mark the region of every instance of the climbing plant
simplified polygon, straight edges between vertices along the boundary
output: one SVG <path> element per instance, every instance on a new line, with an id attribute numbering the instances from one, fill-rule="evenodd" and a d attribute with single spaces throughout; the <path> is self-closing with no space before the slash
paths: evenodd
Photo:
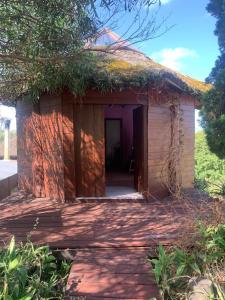
<path id="1" fill-rule="evenodd" d="M 181 108 L 179 99 L 174 98 L 169 102 L 170 124 L 170 142 L 168 152 L 162 172 L 163 177 L 163 181 L 172 196 L 177 199 L 181 199 L 182 176 L 181 171 L 181 156 L 183 144 L 183 126 L 182 119 L 183 112 Z M 167 173 L 167 176 L 165 178 L 164 173 Z"/>

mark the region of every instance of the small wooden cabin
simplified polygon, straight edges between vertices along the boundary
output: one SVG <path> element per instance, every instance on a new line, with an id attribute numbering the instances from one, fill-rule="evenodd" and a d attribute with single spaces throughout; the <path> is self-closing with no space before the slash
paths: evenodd
<path id="1" fill-rule="evenodd" d="M 161 196 L 168 194 L 171 180 L 179 180 L 183 188 L 193 187 L 194 177 L 195 108 L 199 101 L 199 96 L 208 88 L 206 84 L 182 75 L 156 63 L 142 53 L 126 45 L 107 54 L 107 62 L 105 58 L 105 54 L 99 55 L 99 61 L 105 61 L 102 67 L 107 75 L 114 79 L 112 82 L 121 82 L 121 85 L 117 84 L 108 92 L 103 92 L 92 85 L 83 97 L 75 97 L 66 88 L 61 94 L 43 94 L 38 103 L 34 103 L 23 101 L 17 101 L 18 158 L 18 168 L 19 188 L 31 192 L 37 197 L 47 197 L 59 199 L 63 201 L 73 200 L 79 197 L 110 197 L 110 188 L 126 187 L 154 197 Z M 171 170 L 171 164 L 175 171 Z"/>

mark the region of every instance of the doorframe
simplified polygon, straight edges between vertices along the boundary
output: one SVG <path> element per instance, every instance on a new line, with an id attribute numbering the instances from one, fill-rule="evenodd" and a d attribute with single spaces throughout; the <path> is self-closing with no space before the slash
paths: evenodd
<path id="1" fill-rule="evenodd" d="M 143 130 L 143 158 L 142 162 L 143 166 L 143 173 L 142 186 L 140 190 L 136 190 L 140 193 L 144 192 L 148 192 L 148 185 L 149 187 L 148 178 L 149 174 L 148 161 L 148 146 L 149 142 L 148 133 L 148 106 L 142 105 L 140 105 L 135 109 L 142 108 L 143 114 L 142 122 Z M 133 127 L 134 125 L 134 113 L 133 115 Z M 136 147 L 133 144 L 134 148 Z"/>
<path id="2" fill-rule="evenodd" d="M 144 142 L 143 140 L 144 146 L 143 144 L 144 150 L 144 155 L 143 159 L 144 169 L 144 177 L 143 182 L 144 192 L 148 192 L 148 185 L 149 187 L 148 178 L 149 174 L 148 161 L 148 152 L 149 138 L 148 129 L 149 131 L 148 124 L 148 106 L 141 105 L 143 106 L 143 111 L 144 115 L 143 119 L 144 125 Z"/>

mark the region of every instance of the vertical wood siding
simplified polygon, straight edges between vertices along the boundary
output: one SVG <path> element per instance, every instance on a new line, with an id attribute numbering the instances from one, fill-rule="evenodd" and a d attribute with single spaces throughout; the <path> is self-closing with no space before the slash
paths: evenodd
<path id="1" fill-rule="evenodd" d="M 185 188 L 189 188 L 193 187 L 194 181 L 195 159 L 194 159 L 195 137 L 195 111 L 194 102 L 190 97 L 184 96 L 181 100 L 181 109 L 183 113 L 182 128 L 183 126 L 183 149 L 181 157 L 182 182 L 183 187 Z"/>
<path id="2" fill-rule="evenodd" d="M 149 191 L 151 196 L 163 196 L 168 194 L 168 191 L 164 183 L 168 175 L 168 166 L 169 148 L 171 140 L 171 124 L 169 104 L 165 96 L 158 95 L 153 91 L 149 91 L 148 127 L 148 157 L 149 179 Z M 177 95 L 180 100 L 180 104 L 181 112 L 183 112 L 183 119 L 180 124 L 182 129 L 182 146 L 180 166 L 182 181 L 182 186 L 185 188 L 193 187 L 194 177 L 194 152 L 195 128 L 194 130 L 195 119 L 194 102 L 193 98 L 183 95 Z"/>
<path id="3" fill-rule="evenodd" d="M 43 157 L 43 132 L 41 119 L 40 110 L 40 106 L 37 102 L 33 106 L 32 121 L 33 143 L 31 147 L 32 159 L 32 169 L 33 181 L 32 185 L 33 189 L 33 194 L 37 197 L 45 197 L 46 194 L 44 190 L 44 171 L 43 166 L 44 168 L 43 162 L 44 164 Z"/>
<path id="4" fill-rule="evenodd" d="M 168 104 L 158 102 L 154 94 L 150 95 L 150 99 L 148 114 L 148 153 L 149 185 L 149 189 L 150 195 L 155 197 L 167 195 L 168 193 L 167 189 L 164 184 L 165 177 L 167 176 L 167 159 L 169 154 L 170 138 L 171 131 L 170 130 L 170 113 L 169 109 Z"/>
<path id="5" fill-rule="evenodd" d="M 78 105 L 74 105 L 75 109 L 75 152 L 76 170 L 77 178 L 76 176 L 77 196 L 105 196 L 105 166 L 104 162 L 105 158 L 104 127 L 104 105 L 95 105 L 91 104 L 85 105 Z"/>
<path id="6" fill-rule="evenodd" d="M 75 148 L 74 125 L 74 121 L 75 115 L 74 111 L 73 98 L 69 93 L 64 93 L 62 100 L 62 115 L 63 145 L 63 149 L 64 171 L 64 184 L 65 198 L 67 201 L 74 200 L 76 195 L 76 186 L 75 182 L 76 178 L 75 157 Z"/>
<path id="7" fill-rule="evenodd" d="M 63 150 L 63 142 L 62 119 L 62 105 L 60 96 L 53 95 L 49 96 L 50 95 L 41 97 L 40 104 L 41 123 L 42 135 L 42 153 L 43 159 L 44 181 L 44 186 L 46 198 L 47 197 L 64 200 L 65 198 L 64 191 L 65 193 L 64 184 L 64 173 Z"/>
<path id="8" fill-rule="evenodd" d="M 33 129 L 32 121 L 33 115 L 33 104 L 25 102 L 19 101 L 17 103 L 17 134 L 19 138 L 17 140 L 17 144 L 18 166 L 18 185 L 19 189 L 21 189 L 31 193 L 33 192 L 33 184 L 32 163 L 32 148 L 34 147 L 33 142 L 33 132 L 32 127 Z"/>
<path id="9" fill-rule="evenodd" d="M 49 197 L 63 200 L 72 200 L 77 196 L 105 196 L 105 168 L 104 164 L 105 158 L 104 127 L 104 106 L 101 102 L 95 103 L 78 104 L 70 94 L 66 93 L 62 96 L 48 95 L 42 96 L 38 104 L 18 101 L 17 106 L 18 150 L 18 178 L 19 188 L 33 193 L 37 197 Z M 148 129 L 146 135 L 148 146 L 147 156 L 148 174 L 148 190 L 152 196 L 162 196 L 168 194 L 167 189 L 163 183 L 168 174 L 167 169 L 167 161 L 169 152 L 171 129 L 170 110 L 166 93 L 158 94 L 154 91 L 149 90 L 148 109 Z M 184 188 L 193 186 L 194 176 L 194 99 L 185 95 L 179 95 L 183 117 L 182 125 L 183 131 L 183 149 L 181 157 L 182 183 Z"/>

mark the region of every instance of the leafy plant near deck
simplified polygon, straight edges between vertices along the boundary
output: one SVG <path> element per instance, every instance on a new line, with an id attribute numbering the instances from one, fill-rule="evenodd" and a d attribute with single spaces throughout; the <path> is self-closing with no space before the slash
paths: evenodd
<path id="1" fill-rule="evenodd" d="M 188 285 L 191 278 L 204 277 L 208 278 L 212 281 L 214 294 L 212 299 L 225 300 L 225 292 L 220 281 L 221 279 L 224 284 L 225 276 L 225 264 L 224 260 L 225 256 L 225 224 L 220 224 L 216 226 L 205 226 L 201 224 L 199 226 L 199 236 L 194 245 L 189 249 L 184 249 L 176 247 L 168 251 L 163 248 L 163 246 L 159 246 L 158 257 L 159 258 L 150 260 L 154 268 L 155 277 L 158 284 L 161 289 L 164 299 L 186 299 L 188 291 Z"/>
<path id="2" fill-rule="evenodd" d="M 63 299 L 63 296 L 69 269 L 69 264 L 63 261 L 58 264 L 56 258 L 52 253 L 47 246 L 39 247 L 34 247 L 32 243 L 28 242 L 17 246 L 16 247 L 14 237 L 9 244 L 8 249 L 0 249 L 0 300 L 23 300 L 54 299 Z"/>

